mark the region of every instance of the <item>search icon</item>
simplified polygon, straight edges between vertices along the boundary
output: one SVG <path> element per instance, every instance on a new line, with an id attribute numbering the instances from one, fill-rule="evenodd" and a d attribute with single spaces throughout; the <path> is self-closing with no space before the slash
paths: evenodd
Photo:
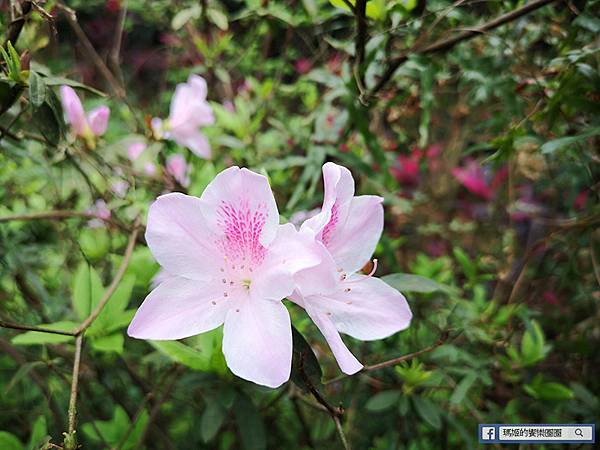
<path id="1" fill-rule="evenodd" d="M 581 428 L 576 428 L 575 431 L 574 430 L 576 436 L 584 437 L 583 436 L 583 432 Z"/>

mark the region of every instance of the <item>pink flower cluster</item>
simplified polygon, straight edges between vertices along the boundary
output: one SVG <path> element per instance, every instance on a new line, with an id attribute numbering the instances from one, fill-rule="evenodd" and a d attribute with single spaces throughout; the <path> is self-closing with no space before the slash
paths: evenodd
<path id="1" fill-rule="evenodd" d="M 85 111 L 81 102 L 75 91 L 69 86 L 64 85 L 60 87 L 61 102 L 69 124 L 74 135 L 83 138 L 91 149 L 95 147 L 95 138 L 104 134 L 106 131 L 110 114 L 110 109 L 104 105 L 95 108 L 86 115 Z"/>
<path id="2" fill-rule="evenodd" d="M 354 196 L 354 179 L 347 168 L 328 162 L 323 167 L 325 192 L 322 209 L 297 228 L 292 223 L 280 224 L 277 206 L 267 178 L 244 168 L 232 167 L 223 171 L 209 184 L 200 198 L 174 193 L 161 196 L 149 208 L 146 236 L 149 248 L 162 267 L 160 282 L 140 306 L 128 330 L 130 336 L 141 339 L 168 340 L 180 339 L 212 330 L 223 325 L 223 352 L 229 368 L 240 377 L 273 389 L 289 380 L 292 360 L 292 334 L 290 316 L 282 300 L 288 298 L 303 308 L 324 335 L 342 371 L 348 374 L 356 373 L 363 367 L 342 341 L 340 332 L 361 340 L 382 339 L 408 327 L 413 316 L 403 295 L 371 274 L 365 275 L 359 271 L 370 260 L 383 229 L 382 198 L 375 196 Z"/>

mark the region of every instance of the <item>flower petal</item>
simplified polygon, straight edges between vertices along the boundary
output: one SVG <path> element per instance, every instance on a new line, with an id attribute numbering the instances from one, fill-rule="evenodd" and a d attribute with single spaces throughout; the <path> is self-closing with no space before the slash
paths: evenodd
<path id="1" fill-rule="evenodd" d="M 193 129 L 214 123 L 214 115 L 212 109 L 206 100 L 206 83 L 203 78 L 192 74 L 188 79 L 187 83 L 178 84 L 174 93 L 170 107 L 169 124 L 172 130 L 179 128 L 184 128 Z"/>
<path id="2" fill-rule="evenodd" d="M 88 114 L 88 122 L 91 129 L 94 135 L 99 136 L 103 135 L 107 129 L 109 116 L 110 116 L 110 109 L 106 106 L 101 106 L 94 109 Z"/>
<path id="3" fill-rule="evenodd" d="M 227 312 L 231 307 L 231 300 L 223 297 L 222 290 L 218 283 L 210 284 L 178 277 L 171 276 L 161 283 L 148 295 L 136 313 L 128 329 L 129 336 L 141 339 L 168 340 L 184 338 L 205 332 L 216 328 L 224 322 Z"/>
<path id="4" fill-rule="evenodd" d="M 179 145 L 188 149 L 197 156 L 204 159 L 209 159 L 211 156 L 211 148 L 209 143 L 205 136 L 195 129 L 187 129 L 189 128 L 179 129 L 176 128 L 171 130 L 170 134 L 170 138 L 174 140 Z"/>
<path id="5" fill-rule="evenodd" d="M 280 300 L 291 294 L 295 287 L 295 281 L 294 274 L 303 273 L 305 269 L 318 266 L 325 259 L 332 259 L 322 244 L 316 241 L 311 232 L 299 232 L 291 223 L 279 225 L 277 237 L 269 247 L 267 255 L 259 270 L 253 278 L 252 285 L 250 291 L 252 297 L 256 299 L 265 299 Z M 322 274 L 323 271 L 317 271 L 315 276 L 306 281 L 306 284 L 324 286 L 336 282 L 334 273 L 328 278 L 326 273 Z"/>
<path id="6" fill-rule="evenodd" d="M 329 239 L 325 245 L 332 255 L 338 267 L 347 273 L 352 273 L 361 269 L 369 260 L 373 253 L 380 238 L 383 228 L 384 216 L 382 203 L 383 199 L 377 196 L 360 196 L 352 198 L 345 223 L 338 226 L 330 233 Z"/>
<path id="7" fill-rule="evenodd" d="M 324 182 L 324 199 L 322 208 L 320 213 L 309 219 L 302 226 L 302 228 L 308 228 L 314 231 L 315 234 L 326 243 L 328 236 L 334 228 L 340 224 L 345 222 L 350 202 L 354 194 L 354 181 L 350 172 L 347 168 L 330 162 L 324 164 L 322 169 Z"/>
<path id="8" fill-rule="evenodd" d="M 146 238 L 150 249 L 161 266 L 168 272 L 184 277 L 198 280 L 209 281 L 213 279 L 218 269 L 216 261 L 221 261 L 222 257 L 216 248 L 207 230 L 206 222 L 202 213 L 204 206 L 200 199 L 179 193 L 172 193 L 159 197 L 151 206 L 149 211 Z"/>
<path id="9" fill-rule="evenodd" d="M 261 264 L 267 253 L 267 248 L 275 238 L 278 230 L 279 216 L 274 197 L 267 178 L 244 168 L 230 167 L 217 175 L 204 191 L 200 200 L 202 207 L 202 212 L 208 229 L 216 236 L 215 243 L 221 251 L 230 261 L 245 260 L 247 264 L 257 266 Z"/>
<path id="10" fill-rule="evenodd" d="M 240 377 L 258 384 L 274 388 L 278 387 L 289 379 L 291 370 L 292 350 L 292 337 L 290 317 L 286 308 L 280 301 L 271 301 L 267 300 L 255 301 L 249 298 L 238 301 L 239 306 L 229 311 L 225 320 L 223 343 L 223 351 L 227 364 L 233 373 Z"/>
<path id="11" fill-rule="evenodd" d="M 369 340 L 382 339 L 408 327 L 412 318 L 410 308 L 403 295 L 378 278 L 356 275 L 350 277 L 340 285 L 340 289 L 336 293 L 318 296 L 304 297 L 304 304 L 311 303 L 308 309 L 312 308 L 330 317 L 337 330 L 360 340 Z"/>
<path id="12" fill-rule="evenodd" d="M 67 116 L 67 119 L 71 126 L 75 134 L 81 136 L 85 133 L 88 126 L 83 106 L 75 91 L 70 86 L 62 85 L 60 89 L 61 100 L 63 108 Z"/>
<path id="13" fill-rule="evenodd" d="M 344 343 L 331 318 L 325 314 L 309 307 L 305 309 L 321 332 L 329 345 L 340 368 L 345 374 L 352 375 L 361 370 L 363 366 L 350 351 Z"/>

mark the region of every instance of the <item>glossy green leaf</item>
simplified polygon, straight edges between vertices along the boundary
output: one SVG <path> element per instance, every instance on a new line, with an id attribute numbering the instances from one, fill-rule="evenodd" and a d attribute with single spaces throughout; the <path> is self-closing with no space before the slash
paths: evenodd
<path id="1" fill-rule="evenodd" d="M 5 450 L 25 450 L 25 448 L 16 436 L 8 432 L 4 431 L 0 431 L 0 449 Z"/>
<path id="2" fill-rule="evenodd" d="M 317 387 L 321 385 L 322 372 L 317 359 L 311 347 L 298 330 L 292 325 L 293 348 L 292 363 L 292 369 L 291 378 L 293 382 L 307 392 L 310 386 Z"/>
<path id="3" fill-rule="evenodd" d="M 261 450 L 266 449 L 266 434 L 263 419 L 261 415 L 249 397 L 244 394 L 240 394 L 236 399 L 233 409 L 234 414 L 241 441 L 243 450 Z"/>
<path id="4" fill-rule="evenodd" d="M 398 404 L 401 395 L 401 391 L 393 390 L 386 391 L 380 392 L 376 394 L 368 400 L 365 406 L 367 410 L 374 412 L 379 412 L 384 411 L 390 409 Z"/>

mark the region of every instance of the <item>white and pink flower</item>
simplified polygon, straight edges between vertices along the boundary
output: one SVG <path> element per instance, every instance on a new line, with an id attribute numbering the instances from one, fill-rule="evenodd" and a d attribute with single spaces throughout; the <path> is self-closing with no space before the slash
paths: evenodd
<path id="1" fill-rule="evenodd" d="M 340 332 L 361 340 L 373 340 L 385 338 L 408 327 L 412 318 L 412 313 L 403 295 L 379 279 L 372 276 L 376 269 L 376 264 L 368 276 L 359 272 L 371 258 L 383 230 L 383 210 L 381 197 L 368 195 L 354 196 L 354 181 L 349 170 L 333 163 L 326 163 L 323 167 L 325 194 L 321 212 L 303 223 L 301 230 L 309 232 L 328 250 L 329 258 L 325 257 L 319 266 L 303 270 L 296 274 L 296 289 L 290 299 L 304 308 L 326 339 L 342 371 L 347 374 L 353 374 L 362 369 L 362 365 L 349 350 L 341 339 Z"/>
<path id="2" fill-rule="evenodd" d="M 81 102 L 75 91 L 69 86 L 64 85 L 60 87 L 61 102 L 67 118 L 67 122 L 69 123 L 74 134 L 84 139 L 92 147 L 96 137 L 103 135 L 106 131 L 110 114 L 110 109 L 104 105 L 98 107 L 92 110 L 86 115 L 85 111 Z"/>
<path id="3" fill-rule="evenodd" d="M 178 84 L 172 99 L 170 107 L 170 113 L 168 119 L 164 120 L 157 118 L 152 119 L 152 128 L 156 137 L 173 140 L 180 146 L 188 148 L 196 155 L 207 160 L 211 155 L 210 143 L 198 128 L 214 124 L 214 115 L 211 107 L 207 101 L 207 87 L 206 82 L 202 77 L 191 74 L 186 83 Z"/>
<path id="4" fill-rule="evenodd" d="M 128 330 L 130 336 L 143 339 L 168 340 L 179 339 L 209 331 L 224 324 L 223 351 L 228 367 L 238 376 L 265 386 L 278 387 L 289 379 L 292 359 L 292 338 L 290 317 L 281 300 L 294 291 L 294 274 L 301 270 L 318 265 L 322 257 L 322 247 L 316 244 L 311 233 L 297 231 L 292 224 L 279 225 L 279 213 L 267 177 L 236 167 L 232 167 L 220 173 L 208 186 L 200 198 L 174 193 L 159 197 L 150 207 L 146 235 L 148 245 L 164 271 L 170 275 L 149 294 L 137 312 Z"/>

